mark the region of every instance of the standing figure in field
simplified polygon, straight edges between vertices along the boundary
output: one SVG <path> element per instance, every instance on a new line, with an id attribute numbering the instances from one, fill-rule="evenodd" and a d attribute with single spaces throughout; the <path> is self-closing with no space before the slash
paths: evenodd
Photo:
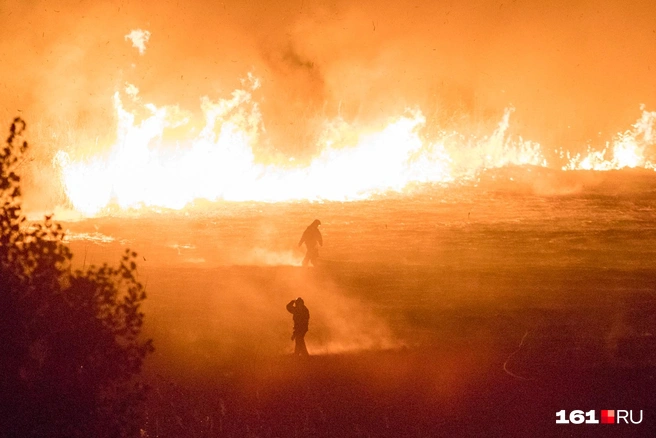
<path id="1" fill-rule="evenodd" d="M 304 300 L 300 297 L 289 302 L 286 307 L 287 311 L 293 314 L 293 320 L 294 324 L 292 337 L 291 338 L 295 343 L 295 355 L 304 356 L 308 356 L 308 352 L 306 346 L 304 338 L 308 330 L 309 320 L 309 310 L 304 304 Z"/>
<path id="2" fill-rule="evenodd" d="M 317 227 L 322 223 L 318 220 L 314 220 L 305 230 L 298 244 L 299 248 L 304 243 L 305 243 L 307 250 L 305 257 L 302 263 L 303 266 L 307 266 L 310 261 L 314 267 L 315 265 L 318 258 L 318 247 L 323 245 L 322 235 Z"/>

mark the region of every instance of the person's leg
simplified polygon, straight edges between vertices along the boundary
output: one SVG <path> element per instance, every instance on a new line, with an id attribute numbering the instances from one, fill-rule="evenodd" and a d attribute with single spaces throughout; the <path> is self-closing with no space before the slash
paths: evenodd
<path id="1" fill-rule="evenodd" d="M 313 266 L 317 266 L 318 255 L 318 248 L 313 248 L 313 249 L 310 255 L 310 260 Z"/>
<path id="2" fill-rule="evenodd" d="M 309 355 L 306 346 L 304 339 L 305 334 L 301 334 L 303 335 L 297 335 L 296 340 L 296 345 L 295 354 L 299 355 L 303 355 L 305 356 Z"/>
<path id="3" fill-rule="evenodd" d="M 303 260 L 302 265 L 303 267 L 307 266 L 309 261 L 310 261 L 311 255 L 311 250 L 309 249 L 307 249 L 306 254 Z"/>
<path id="4" fill-rule="evenodd" d="M 296 335 L 295 340 L 295 348 L 294 355 L 298 355 L 301 354 L 300 351 L 300 339 L 298 335 Z"/>

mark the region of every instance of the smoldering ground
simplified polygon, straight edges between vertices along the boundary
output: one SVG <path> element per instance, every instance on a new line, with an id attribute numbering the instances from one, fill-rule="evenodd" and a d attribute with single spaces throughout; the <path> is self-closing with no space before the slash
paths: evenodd
<path id="1" fill-rule="evenodd" d="M 376 436 L 476 435 L 493 423 L 501 435 L 524 436 L 555 427 L 552 414 L 564 406 L 624 404 L 638 410 L 650 404 L 654 357 L 653 226 L 653 173 L 645 170 L 609 172 L 599 176 L 572 173 L 563 191 L 573 187 L 571 195 L 535 196 L 527 169 L 507 169 L 517 184 L 481 179 L 479 187 L 449 187 L 356 203 L 224 204 L 178 213 L 143 212 L 137 217 L 104 217 L 65 224 L 71 232 L 94 237 L 70 241 L 78 264 L 117 259 L 126 245 L 140 253 L 138 277 L 147 287 L 145 334 L 154 338 L 156 350 L 143 371 L 154 387 L 148 402 L 149 420 L 143 427 L 152 435 L 196 436 L 256 433 L 283 436 L 358 436 L 363 429 Z M 316 218 L 321 218 L 324 244 L 318 269 L 276 264 L 269 256 L 286 254 L 298 264 L 305 252 L 295 247 L 303 227 Z M 311 356 L 307 362 L 292 359 L 292 319 L 284 304 L 301 295 L 312 313 L 306 342 Z M 253 256 L 263 247 L 269 257 Z"/>
<path id="2" fill-rule="evenodd" d="M 290 339 L 293 320 L 284 307 L 289 301 L 301 296 L 310 310 L 310 330 L 306 338 L 310 354 L 326 354 L 360 350 L 387 349 L 403 345 L 380 315 L 358 296 L 349 296 L 330 280 L 315 271 L 289 267 L 254 267 L 242 266 L 209 270 L 196 267 L 180 268 L 168 273 L 146 269 L 151 301 L 144 308 L 150 317 L 145 330 L 159 340 L 160 359 L 154 362 L 175 368 L 180 367 L 205 372 L 234 361 L 241 362 L 249 358 L 275 357 L 293 352 L 293 343 Z"/>
<path id="3" fill-rule="evenodd" d="M 293 322 L 284 306 L 292 299 L 303 297 L 311 312 L 310 331 L 306 339 L 310 354 L 332 354 L 354 351 L 399 348 L 406 343 L 389 325 L 386 316 L 363 296 L 336 281 L 330 271 L 299 267 L 306 248 L 296 246 L 301 230 L 291 218 L 302 217 L 297 206 L 260 205 L 257 209 L 231 213 L 202 219 L 187 215 L 116 220 L 109 218 L 68 224 L 69 242 L 78 256 L 74 267 L 111 261 L 126 245 L 140 253 L 139 279 L 145 285 L 149 299 L 143 309 L 149 317 L 145 329 L 148 335 L 159 341 L 154 363 L 165 367 L 196 369 L 202 374 L 222 364 L 254 358 L 273 357 L 293 352 L 293 343 L 290 339 Z M 333 238 L 330 215 L 324 215 L 324 237 L 329 243 Z M 322 253 L 321 262 L 330 264 L 330 257 L 342 257 L 329 245 Z M 240 219 L 246 211 L 256 214 L 245 222 Z"/>
<path id="4" fill-rule="evenodd" d="M 182 366 L 189 361 L 202 369 L 232 357 L 269 357 L 292 352 L 291 317 L 284 309 L 286 302 L 303 296 L 312 314 L 307 342 L 311 354 L 426 346 L 441 338 L 495 337 L 499 329 L 512 345 L 529 329 L 528 347 L 548 335 L 552 307 L 567 330 L 576 325 L 577 312 L 584 307 L 589 317 L 578 327 L 590 335 L 583 340 L 599 359 L 611 360 L 623 335 L 633 333 L 630 311 L 617 290 L 639 288 L 649 270 L 649 229 L 640 228 L 651 212 L 644 196 L 652 181 L 650 172 L 610 172 L 601 179 L 593 175 L 573 173 L 564 189 L 569 195 L 534 196 L 534 172 L 516 168 L 513 184 L 481 179 L 479 189 L 469 187 L 436 189 L 431 193 L 357 203 L 217 205 L 213 210 L 172 215 L 146 214 L 136 218 L 107 217 L 66 224 L 71 233 L 94 236 L 97 240 L 71 240 L 77 265 L 115 260 L 126 245 L 143 256 L 138 272 L 148 291 L 146 328 L 158 342 L 159 360 Z M 320 268 L 299 268 L 305 249 L 296 247 L 303 225 L 321 217 L 325 245 L 320 251 Z M 627 218 L 626 229 L 615 230 L 615 216 Z M 605 297 L 598 310 L 585 307 L 600 296 Z M 588 289 L 584 281 L 573 281 L 574 271 L 593 283 Z M 582 230 L 582 211 L 587 225 Z"/>

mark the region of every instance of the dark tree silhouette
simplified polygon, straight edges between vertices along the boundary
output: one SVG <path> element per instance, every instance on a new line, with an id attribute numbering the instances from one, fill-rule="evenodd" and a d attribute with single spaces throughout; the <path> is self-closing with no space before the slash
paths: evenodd
<path id="1" fill-rule="evenodd" d="M 21 209 L 20 178 L 16 171 L 28 146 L 21 138 L 27 125 L 17 117 L 12 124 L 6 145 L 0 152 L 0 436 L 95 437 L 133 436 L 138 435 L 145 389 L 138 379 L 143 360 L 152 349 L 152 341 L 142 339 L 140 334 L 144 316 L 139 308 L 146 295 L 136 276 L 135 253 L 127 250 L 117 267 L 104 266 L 72 271 L 71 265 L 72 253 L 63 241 L 62 227 L 46 215 L 45 222 L 29 225 Z"/>

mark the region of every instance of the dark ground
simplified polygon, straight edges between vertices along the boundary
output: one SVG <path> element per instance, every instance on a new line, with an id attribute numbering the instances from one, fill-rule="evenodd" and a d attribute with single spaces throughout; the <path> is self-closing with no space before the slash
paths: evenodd
<path id="1" fill-rule="evenodd" d="M 521 168 L 491 174 L 476 187 L 459 185 L 353 203 L 227 204 L 199 205 L 189 211 L 99 218 L 68 224 L 77 265 L 117 260 L 126 246 L 140 254 L 139 274 L 147 289 L 145 333 L 154 339 L 156 352 L 148 359 L 145 374 L 151 386 L 145 437 L 254 437 L 617 436 L 656 436 L 656 187 L 654 172 L 558 173 Z M 556 425 L 556 411 L 595 410 L 597 419 L 605 409 L 643 411 L 643 423 L 636 425 Z M 284 309 L 286 302 L 301 295 L 312 313 L 307 341 L 312 358 L 299 361 L 291 357 L 291 317 Z M 315 269 L 296 268 L 304 253 L 294 247 L 303 228 L 320 217 L 326 246 L 320 250 L 322 265 Z M 536 185 L 549 188 L 549 195 L 536 195 Z M 107 235 L 114 241 L 96 240 Z"/>
<path id="2" fill-rule="evenodd" d="M 391 327 L 394 338 L 404 340 L 404 346 L 382 350 L 324 353 L 304 359 L 257 349 L 251 337 L 238 347 L 224 339 L 245 331 L 257 333 L 291 349 L 286 330 L 276 334 L 254 321 L 248 330 L 234 326 L 218 334 L 210 334 L 198 312 L 177 315 L 203 334 L 184 346 L 162 343 L 146 372 L 153 388 L 148 404 L 149 419 L 144 428 L 149 436 L 176 437 L 218 436 L 297 437 L 565 436 L 653 436 L 656 429 L 656 339 L 656 294 L 646 290 L 656 277 L 652 271 L 599 271 L 542 269 L 524 273 L 508 271 L 448 271 L 416 267 L 373 272 L 372 266 L 356 269 L 332 263 L 308 273 L 299 268 L 235 267 L 196 273 L 184 283 L 192 291 L 196 282 L 231 288 L 235 277 L 248 276 L 251 287 L 267 285 L 272 291 L 280 290 L 276 284 L 297 274 L 321 287 L 337 280 L 345 297 L 367 289 L 366 301 Z M 557 410 L 595 410 L 598 420 L 602 409 L 633 410 L 636 419 L 642 409 L 644 421 L 637 425 L 556 425 Z M 450 289 L 449 283 L 465 285 L 460 296 L 438 297 L 434 289 Z M 171 326 L 162 325 L 154 328 L 155 339 L 164 340 L 174 332 Z M 307 340 L 311 355 L 318 341 L 312 325 Z M 392 292 L 405 283 L 403 298 Z M 496 292 L 485 297 L 481 290 L 489 287 Z M 321 306 L 316 296 L 305 303 Z M 190 301 L 190 296 L 179 295 L 177 301 Z M 321 321 L 314 322 L 315 332 L 321 330 Z M 169 308 L 181 308 L 170 299 Z M 472 291 L 478 283 L 478 298 Z M 159 281 L 172 283 L 166 276 Z"/>

